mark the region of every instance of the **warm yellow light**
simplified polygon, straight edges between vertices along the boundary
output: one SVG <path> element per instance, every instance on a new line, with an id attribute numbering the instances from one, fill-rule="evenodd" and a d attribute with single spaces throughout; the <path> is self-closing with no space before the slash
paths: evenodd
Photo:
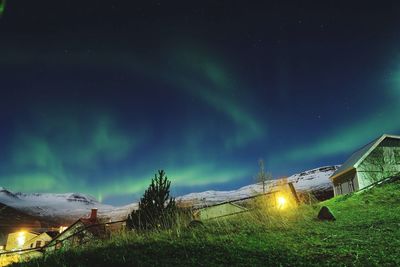
<path id="1" fill-rule="evenodd" d="M 22 232 L 19 232 L 17 237 L 16 240 L 17 238 L 17 243 L 19 247 L 22 247 L 24 244 L 26 240 L 25 232 L 21 231 Z"/>
<path id="2" fill-rule="evenodd" d="M 282 209 L 284 208 L 286 204 L 286 200 L 283 196 L 279 196 L 277 199 L 277 202 L 278 206 L 277 204 L 278 209 Z"/>
<path id="3" fill-rule="evenodd" d="M 61 233 L 67 229 L 69 227 L 65 226 L 60 226 L 59 229 L 59 233 Z"/>

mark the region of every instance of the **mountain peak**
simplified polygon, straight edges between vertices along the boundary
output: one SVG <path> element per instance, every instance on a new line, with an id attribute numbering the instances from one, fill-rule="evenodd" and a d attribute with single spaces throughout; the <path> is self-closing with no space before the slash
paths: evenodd
<path id="1" fill-rule="evenodd" d="M 18 199 L 18 196 L 12 192 L 3 187 L 0 187 L 0 198 L 3 197 L 3 198 L 5 197 L 13 199 Z"/>

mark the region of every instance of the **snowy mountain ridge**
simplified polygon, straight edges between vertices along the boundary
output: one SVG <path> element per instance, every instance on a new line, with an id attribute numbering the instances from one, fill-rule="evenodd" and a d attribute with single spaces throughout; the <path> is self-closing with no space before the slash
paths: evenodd
<path id="1" fill-rule="evenodd" d="M 137 208 L 138 204 L 134 203 L 124 206 L 116 207 L 98 202 L 94 197 L 88 195 L 77 193 L 20 193 L 22 192 L 14 193 L 0 186 L 0 203 L 4 204 L 38 218 L 49 219 L 55 221 L 73 221 L 83 216 L 87 216 L 92 208 L 97 208 L 99 216 L 105 218 L 112 220 L 120 220 L 125 218 L 132 210 Z M 195 206 L 213 204 L 247 197 L 262 193 L 262 184 L 258 183 L 245 186 L 236 190 L 226 191 L 216 191 L 212 190 L 203 192 L 192 193 L 176 198 L 178 201 L 191 203 Z M 287 178 L 287 182 L 292 182 L 297 191 L 302 192 L 319 192 L 332 191 L 332 185 L 329 178 L 332 174 L 339 166 L 326 166 L 295 174 Z M 270 180 L 266 185 L 267 190 L 273 189 L 280 180 Z"/>
<path id="2" fill-rule="evenodd" d="M 0 202 L 6 205 L 38 218 L 42 218 L 46 220 L 71 222 L 81 217 L 87 216 L 92 208 L 97 208 L 101 217 L 110 217 L 116 220 L 126 217 L 129 211 L 137 205 L 133 204 L 120 207 L 116 207 L 98 202 L 94 197 L 88 195 L 77 193 L 20 193 L 22 192 L 13 193 L 4 188 L 0 188 Z"/>
<path id="3" fill-rule="evenodd" d="M 212 190 L 208 191 L 188 194 L 177 198 L 178 201 L 186 202 L 190 202 L 195 206 L 215 204 L 216 203 L 249 197 L 263 192 L 263 188 L 261 183 L 257 183 L 242 187 L 236 190 L 226 191 L 216 191 Z M 339 167 L 337 164 L 333 166 L 326 166 L 298 173 L 286 178 L 288 182 L 292 182 L 296 190 L 300 192 L 321 192 L 332 191 L 332 184 L 329 178 Z M 282 179 L 268 180 L 265 186 L 267 191 L 270 190 L 277 186 Z"/>

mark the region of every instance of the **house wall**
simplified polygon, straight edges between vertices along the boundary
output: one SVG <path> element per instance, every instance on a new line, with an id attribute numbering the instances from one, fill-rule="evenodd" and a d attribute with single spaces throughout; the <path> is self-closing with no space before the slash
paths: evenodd
<path id="1" fill-rule="evenodd" d="M 46 244 L 52 240 L 50 236 L 45 233 L 43 233 L 38 236 L 34 237 L 33 239 L 29 240 L 24 244 L 23 248 L 26 249 L 39 247 L 37 246 L 38 244 L 40 248 L 41 247 L 42 247 Z M 36 243 L 39 241 L 40 241 L 40 244 Z"/>
<path id="2" fill-rule="evenodd" d="M 352 192 L 358 190 L 359 186 L 356 170 L 352 170 L 345 173 L 338 177 L 336 177 L 333 183 L 334 185 L 334 194 L 335 196 L 345 194 L 351 193 Z"/>
<path id="3" fill-rule="evenodd" d="M 26 242 L 39 235 L 34 233 L 21 231 L 21 232 L 10 233 L 7 238 L 7 241 L 6 245 L 5 250 L 9 251 L 13 250 L 22 249 Z"/>
<path id="4" fill-rule="evenodd" d="M 200 220 L 205 220 L 214 218 L 231 214 L 243 211 L 246 208 L 242 208 L 230 203 L 226 203 L 226 204 L 208 207 L 205 208 L 200 210 L 198 215 Z"/>
<path id="5" fill-rule="evenodd" d="M 358 181 L 360 185 L 360 189 L 364 188 L 369 185 L 373 183 L 383 179 L 400 173 L 400 140 L 392 138 L 387 138 L 380 143 L 378 147 L 377 147 L 361 162 L 357 168 Z"/>

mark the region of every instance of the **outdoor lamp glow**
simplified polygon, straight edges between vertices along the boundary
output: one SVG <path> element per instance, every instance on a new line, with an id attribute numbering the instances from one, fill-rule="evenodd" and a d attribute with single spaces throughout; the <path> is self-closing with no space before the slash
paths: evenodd
<path id="1" fill-rule="evenodd" d="M 279 196 L 277 199 L 277 206 L 279 209 L 283 209 L 286 204 L 286 200 L 283 196 Z"/>
<path id="2" fill-rule="evenodd" d="M 25 232 L 21 231 L 20 233 L 19 231 L 17 238 L 16 238 L 18 246 L 21 247 L 23 246 L 26 240 Z"/>

